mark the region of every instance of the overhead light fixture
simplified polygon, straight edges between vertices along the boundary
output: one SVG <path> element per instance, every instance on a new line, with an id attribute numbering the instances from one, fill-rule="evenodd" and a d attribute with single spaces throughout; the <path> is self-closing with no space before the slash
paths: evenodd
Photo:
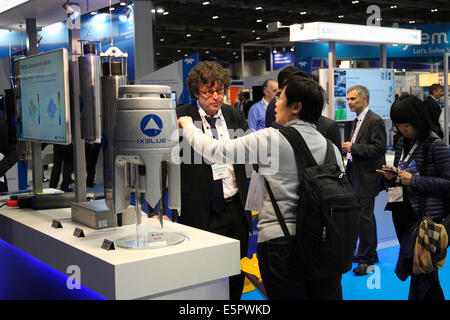
<path id="1" fill-rule="evenodd" d="M 170 12 L 167 11 L 163 12 L 163 15 L 168 15 L 169 13 Z"/>
<path id="2" fill-rule="evenodd" d="M 302 11 L 301 10 L 300 15 L 306 15 L 307 13 L 307 11 Z"/>
<path id="3" fill-rule="evenodd" d="M 165 40 L 166 39 L 162 38 L 161 37 L 160 42 L 164 42 Z"/>
<path id="4" fill-rule="evenodd" d="M 120 6 L 125 6 L 128 5 L 124 2 L 120 2 Z"/>
<path id="5" fill-rule="evenodd" d="M 7 0 L 5 1 L 0 1 L 0 13 L 4 12 L 22 4 L 29 1 L 30 0 Z"/>
<path id="6" fill-rule="evenodd" d="M 160 14 L 161 14 L 165 12 L 165 10 L 161 8 L 159 8 L 155 11 Z"/>
<path id="7" fill-rule="evenodd" d="M 262 19 L 260 19 L 256 20 L 257 23 L 261 23 L 262 21 Z"/>
<path id="8" fill-rule="evenodd" d="M 230 42 L 226 42 L 227 46 L 228 45 L 232 44 Z"/>
<path id="9" fill-rule="evenodd" d="M 255 10 L 262 10 L 262 7 L 258 6 L 260 7 L 256 7 Z"/>
<path id="10" fill-rule="evenodd" d="M 344 15 L 339 15 L 338 18 L 340 19 L 344 18 Z"/>
<path id="11" fill-rule="evenodd" d="M 429 11 L 434 12 L 438 12 L 438 9 L 432 9 Z"/>
<path id="12" fill-rule="evenodd" d="M 204 6 L 208 5 L 211 3 L 207 1 L 206 1 L 202 3 Z"/>
<path id="13" fill-rule="evenodd" d="M 181 50 L 179 49 L 178 48 L 177 53 L 181 53 Z"/>
<path id="14" fill-rule="evenodd" d="M 223 35 L 222 34 L 221 39 L 225 39 L 226 37 L 227 36 Z"/>
<path id="15" fill-rule="evenodd" d="M 218 16 L 213 16 L 212 19 L 218 19 L 220 17 Z"/>
<path id="16" fill-rule="evenodd" d="M 94 11 L 89 14 L 91 15 L 96 15 L 99 13 L 96 11 Z"/>
<path id="17" fill-rule="evenodd" d="M 210 52 L 208 49 L 206 52 L 205 50 L 205 54 L 209 54 Z"/>
<path id="18" fill-rule="evenodd" d="M 395 5 L 390 6 L 391 9 L 396 9 L 398 7 Z"/>
<path id="19" fill-rule="evenodd" d="M 352 4 L 357 4 L 360 2 L 358 0 L 354 0 L 353 2 L 352 0 Z"/>
<path id="20" fill-rule="evenodd" d="M 409 24 L 414 24 L 415 22 L 415 20 L 411 20 L 410 19 Z"/>
<path id="21" fill-rule="evenodd" d="M 260 37 L 256 37 L 256 40 L 260 40 L 261 38 Z"/>
<path id="22" fill-rule="evenodd" d="M 186 37 L 191 37 L 191 34 L 186 34 Z"/>

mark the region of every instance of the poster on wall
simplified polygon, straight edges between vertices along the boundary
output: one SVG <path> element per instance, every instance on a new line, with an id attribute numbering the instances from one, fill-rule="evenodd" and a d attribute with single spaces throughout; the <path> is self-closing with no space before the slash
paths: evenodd
<path id="1" fill-rule="evenodd" d="M 394 84 L 394 69 L 334 69 L 334 114 L 333 116 L 335 120 L 352 120 L 356 117 L 356 113 L 351 111 L 347 104 L 347 93 L 349 88 L 355 85 L 361 85 L 367 87 L 370 93 L 369 106 L 370 110 L 374 112 L 383 118 L 389 118 L 390 113 L 390 109 L 395 99 Z M 328 70 L 321 68 L 320 77 L 321 85 L 325 88 L 323 81 L 328 79 Z"/>

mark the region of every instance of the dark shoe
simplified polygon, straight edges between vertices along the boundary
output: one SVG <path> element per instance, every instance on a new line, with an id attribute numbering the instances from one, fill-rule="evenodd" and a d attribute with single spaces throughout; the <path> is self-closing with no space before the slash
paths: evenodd
<path id="1" fill-rule="evenodd" d="M 353 272 L 359 275 L 365 275 L 369 274 L 375 270 L 374 265 L 370 264 L 372 265 L 361 263 L 354 269 L 353 268 Z"/>

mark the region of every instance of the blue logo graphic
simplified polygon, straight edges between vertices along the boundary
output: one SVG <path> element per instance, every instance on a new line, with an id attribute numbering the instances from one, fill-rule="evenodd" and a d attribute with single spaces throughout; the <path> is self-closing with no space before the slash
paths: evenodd
<path id="1" fill-rule="evenodd" d="M 158 116 L 154 114 L 149 114 L 144 117 L 141 121 L 140 126 L 142 132 L 146 135 L 150 137 L 154 137 L 160 134 L 163 128 L 163 124 L 161 118 Z"/>

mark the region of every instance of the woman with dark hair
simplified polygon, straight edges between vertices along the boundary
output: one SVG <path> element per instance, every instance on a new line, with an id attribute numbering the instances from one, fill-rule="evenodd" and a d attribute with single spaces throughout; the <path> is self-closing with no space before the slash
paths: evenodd
<path id="1" fill-rule="evenodd" d="M 430 273 L 417 275 L 412 273 L 412 262 L 405 278 L 402 279 L 404 272 L 400 268 L 403 262 L 402 253 L 408 244 L 408 238 L 411 234 L 412 227 L 416 225 L 422 218 L 421 203 L 424 198 L 424 206 L 428 217 L 439 224 L 448 214 L 448 201 L 450 193 L 450 152 L 448 147 L 433 131 L 433 126 L 421 100 L 414 96 L 409 95 L 400 97 L 391 108 L 390 115 L 392 121 L 402 136 L 396 145 L 394 163 L 383 167 L 395 171 L 391 173 L 380 170 L 376 170 L 382 173 L 390 186 L 390 201 L 387 206 L 387 210 L 391 210 L 394 225 L 400 245 L 400 255 L 396 270 L 397 274 L 402 280 L 406 280 L 407 276 L 411 274 L 411 280 L 409 296 L 409 300 L 422 299 L 436 299 L 443 300 L 444 296 L 439 281 L 437 270 Z M 398 201 L 393 201 L 393 193 Z"/>
<path id="2" fill-rule="evenodd" d="M 190 117 L 182 117 L 178 119 L 179 127 L 183 129 L 183 135 L 199 154 L 213 163 L 246 163 L 259 165 L 259 172 L 269 183 L 276 197 L 284 219 L 291 235 L 295 235 L 299 182 L 295 154 L 290 144 L 278 130 L 273 128 L 266 128 L 232 140 L 221 141 L 210 138 L 194 125 Z M 342 299 L 341 275 L 318 280 L 309 278 L 298 269 L 289 251 L 287 243 L 268 194 L 261 180 L 262 199 L 259 204 L 258 239 L 257 255 L 263 283 L 269 299 Z M 283 126 L 291 126 L 298 130 L 306 142 L 314 158 L 319 165 L 324 163 L 327 146 L 326 140 L 316 129 L 316 123 L 321 114 L 325 99 L 325 91 L 313 80 L 292 74 L 285 82 L 281 94 L 276 103 L 276 121 Z M 338 165 L 344 171 L 342 158 L 337 147 L 333 145 Z"/>

